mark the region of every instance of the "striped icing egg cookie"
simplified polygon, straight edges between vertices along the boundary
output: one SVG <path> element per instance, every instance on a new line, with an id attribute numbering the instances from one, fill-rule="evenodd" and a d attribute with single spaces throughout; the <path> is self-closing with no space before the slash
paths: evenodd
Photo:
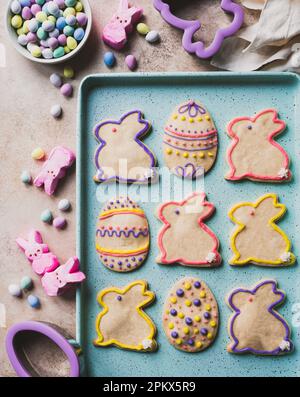
<path id="1" fill-rule="evenodd" d="M 219 322 L 218 306 L 215 298 L 208 286 L 202 281 L 193 277 L 186 277 L 177 282 L 171 290 L 164 305 L 163 318 L 163 328 L 170 343 L 178 349 L 187 352 L 198 352 L 202 351 L 211 345 L 214 341 L 217 334 Z"/>
<path id="2" fill-rule="evenodd" d="M 169 118 L 164 129 L 163 144 L 164 156 L 166 164 L 173 173 L 180 177 L 192 179 L 202 176 L 205 173 L 212 167 L 216 159 L 218 144 L 217 130 L 210 114 L 201 103 L 190 100 L 177 106 Z"/>
<path id="3" fill-rule="evenodd" d="M 144 212 L 139 205 L 128 197 L 119 197 L 106 203 L 101 212 L 98 218 L 96 230 L 96 249 L 99 255 L 101 262 L 108 268 L 114 271 L 121 272 L 126 272 L 134 270 L 142 265 L 148 254 L 150 241 L 148 221 Z"/>

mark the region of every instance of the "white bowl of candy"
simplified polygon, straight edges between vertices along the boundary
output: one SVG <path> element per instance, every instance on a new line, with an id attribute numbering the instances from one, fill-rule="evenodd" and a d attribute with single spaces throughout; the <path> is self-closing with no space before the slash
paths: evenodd
<path id="1" fill-rule="evenodd" d="M 12 41 L 16 49 L 24 56 L 32 61 L 46 64 L 53 64 L 65 62 L 76 55 L 83 47 L 87 40 L 91 30 L 92 20 L 91 9 L 88 0 L 10 0 L 8 5 L 7 14 L 7 30 Z"/>

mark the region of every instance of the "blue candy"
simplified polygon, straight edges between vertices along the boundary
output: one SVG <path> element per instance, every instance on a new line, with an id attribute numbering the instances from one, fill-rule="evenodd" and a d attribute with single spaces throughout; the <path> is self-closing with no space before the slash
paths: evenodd
<path id="1" fill-rule="evenodd" d="M 31 0 L 20 0 L 20 3 L 22 7 L 30 7 L 31 5 Z"/>
<path id="2" fill-rule="evenodd" d="M 82 40 L 85 34 L 85 32 L 83 28 L 77 28 L 76 30 L 75 28 L 74 35 L 75 40 L 80 41 Z"/>
<path id="3" fill-rule="evenodd" d="M 63 30 L 66 25 L 67 25 L 66 21 L 64 17 L 59 17 L 56 22 L 56 26 L 59 30 Z"/>
<path id="4" fill-rule="evenodd" d="M 39 308 L 40 306 L 40 301 L 38 297 L 34 295 L 29 295 L 27 298 L 28 304 L 33 308 Z"/>
<path id="5" fill-rule="evenodd" d="M 110 52 L 106 52 L 103 59 L 106 66 L 110 67 L 114 66 L 114 65 L 116 61 L 116 59 L 114 53 Z"/>

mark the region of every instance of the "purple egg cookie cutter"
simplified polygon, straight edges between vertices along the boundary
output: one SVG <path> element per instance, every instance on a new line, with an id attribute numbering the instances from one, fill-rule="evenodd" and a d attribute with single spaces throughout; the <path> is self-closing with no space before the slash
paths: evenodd
<path id="1" fill-rule="evenodd" d="M 19 377 L 34 377 L 39 376 L 31 365 L 29 360 L 22 351 L 22 347 L 18 341 L 18 337 L 23 333 L 29 333 L 27 332 L 37 333 L 47 337 L 60 348 L 62 352 L 67 358 L 70 366 L 69 377 L 79 377 L 80 371 L 79 358 L 74 347 L 72 346 L 70 341 L 63 335 L 63 332 L 54 325 L 42 322 L 30 321 L 24 321 L 26 322 L 21 322 L 14 325 L 9 329 L 6 338 L 6 350 L 12 366 Z"/>
<path id="2" fill-rule="evenodd" d="M 220 6 L 226 12 L 233 13 L 233 19 L 230 25 L 224 28 L 218 29 L 211 44 L 206 49 L 203 41 L 193 41 L 194 34 L 201 28 L 201 22 L 197 20 L 189 21 L 191 20 L 185 20 L 177 17 L 171 12 L 169 4 L 168 4 L 162 0 L 153 0 L 153 5 L 160 13 L 163 19 L 173 27 L 183 30 L 182 46 L 188 52 L 193 54 L 194 53 L 200 58 L 209 58 L 216 54 L 220 49 L 224 39 L 236 33 L 244 22 L 244 13 L 241 6 L 230 0 L 222 0 Z"/>

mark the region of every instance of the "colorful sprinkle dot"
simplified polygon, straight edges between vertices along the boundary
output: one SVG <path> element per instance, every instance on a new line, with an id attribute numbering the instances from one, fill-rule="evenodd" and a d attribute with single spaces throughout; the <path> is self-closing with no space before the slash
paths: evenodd
<path id="1" fill-rule="evenodd" d="M 201 332 L 202 335 L 206 336 L 208 332 L 209 331 L 205 328 L 201 328 L 200 332 Z"/>
<path id="2" fill-rule="evenodd" d="M 120 301 L 122 300 L 122 298 L 119 294 L 119 296 L 117 296 L 117 300 Z"/>
<path id="3" fill-rule="evenodd" d="M 210 326 L 214 328 L 215 326 L 216 328 L 216 321 L 212 320 L 211 322 L 210 320 Z"/>
<path id="4" fill-rule="evenodd" d="M 209 312 L 204 312 L 204 318 L 206 319 L 210 319 L 211 316 Z"/>
<path id="5" fill-rule="evenodd" d="M 210 121 L 210 116 L 206 115 L 205 118 L 207 121 Z"/>
<path id="6" fill-rule="evenodd" d="M 194 318 L 194 319 L 196 322 L 200 322 L 201 320 L 200 316 L 196 315 Z"/>
<path id="7" fill-rule="evenodd" d="M 197 343 L 196 341 L 196 346 L 197 348 L 201 348 L 203 344 L 201 343 L 203 342 L 198 341 Z"/>
<path id="8" fill-rule="evenodd" d="M 194 328 L 194 333 L 195 335 L 199 334 L 199 329 L 198 328 Z"/>
<path id="9" fill-rule="evenodd" d="M 208 152 L 208 156 L 210 157 L 214 157 L 214 154 L 212 152 Z"/>
<path id="10" fill-rule="evenodd" d="M 194 340 L 192 339 L 190 339 L 186 342 L 191 346 L 195 345 L 194 344 Z"/>
<path id="11" fill-rule="evenodd" d="M 179 297 L 183 297 L 184 295 L 184 291 L 182 289 L 178 289 L 176 292 L 176 295 Z"/>
<path id="12" fill-rule="evenodd" d="M 206 155 L 202 152 L 199 153 L 199 158 L 204 158 L 205 156 Z"/>
<path id="13" fill-rule="evenodd" d="M 193 302 L 194 305 L 198 307 L 201 305 L 201 301 L 198 299 L 194 299 Z"/>
<path id="14" fill-rule="evenodd" d="M 199 288 L 201 287 L 201 283 L 199 281 L 195 281 L 194 283 L 194 287 L 198 289 Z"/>
<path id="15" fill-rule="evenodd" d="M 187 290 L 190 290 L 191 288 L 191 284 L 187 282 L 184 284 L 184 288 Z"/>
<path id="16" fill-rule="evenodd" d="M 192 119 L 191 117 L 189 120 L 190 123 L 193 123 L 194 121 L 193 117 Z"/>
<path id="17" fill-rule="evenodd" d="M 176 302 L 177 304 L 177 298 L 175 297 L 171 297 L 170 299 L 171 303 L 175 304 Z"/>
<path id="18" fill-rule="evenodd" d="M 209 311 L 211 310 L 211 305 L 210 304 L 206 304 L 205 307 L 206 310 Z"/>
<path id="19" fill-rule="evenodd" d="M 178 333 L 176 331 L 172 331 L 171 334 L 172 338 L 176 339 L 177 337 L 178 339 Z"/>
<path id="20" fill-rule="evenodd" d="M 189 307 L 193 304 L 192 303 L 191 301 L 187 299 L 185 302 L 185 305 Z"/>
<path id="21" fill-rule="evenodd" d="M 175 120 L 178 118 L 177 114 L 174 114 L 172 118 Z"/>
<path id="22" fill-rule="evenodd" d="M 168 149 L 170 148 L 166 149 L 166 154 L 171 155 L 173 151 L 171 150 L 173 149 Z"/>
<path id="23" fill-rule="evenodd" d="M 172 322 L 168 324 L 168 327 L 169 329 L 173 329 L 174 327 L 174 322 L 173 324 Z"/>
<path id="24" fill-rule="evenodd" d="M 213 336 L 212 333 L 208 333 L 207 336 L 208 339 L 212 339 Z"/>
<path id="25" fill-rule="evenodd" d="M 187 325 L 192 325 L 193 322 L 191 318 L 190 317 L 186 317 L 185 321 Z"/>
<path id="26" fill-rule="evenodd" d="M 176 309 L 172 309 L 171 308 L 170 313 L 172 316 L 176 316 L 177 314 L 177 313 Z"/>
<path id="27" fill-rule="evenodd" d="M 179 318 L 182 319 L 185 317 L 184 313 L 180 312 L 178 315 Z"/>
<path id="28" fill-rule="evenodd" d="M 184 158 L 188 158 L 189 157 L 189 153 L 185 152 L 184 151 L 183 156 Z"/>
<path id="29" fill-rule="evenodd" d="M 200 294 L 200 298 L 205 298 L 206 296 L 206 292 L 205 291 L 201 291 Z"/>
<path id="30" fill-rule="evenodd" d="M 181 118 L 182 121 L 185 121 L 186 119 L 185 115 L 184 117 L 183 115 Z"/>
<path id="31" fill-rule="evenodd" d="M 189 328 L 188 327 L 184 327 L 183 329 L 183 333 L 187 335 L 188 333 L 189 335 Z"/>
<path id="32" fill-rule="evenodd" d="M 178 338 L 176 341 L 176 343 L 177 345 L 181 345 L 182 343 L 182 339 Z"/>

